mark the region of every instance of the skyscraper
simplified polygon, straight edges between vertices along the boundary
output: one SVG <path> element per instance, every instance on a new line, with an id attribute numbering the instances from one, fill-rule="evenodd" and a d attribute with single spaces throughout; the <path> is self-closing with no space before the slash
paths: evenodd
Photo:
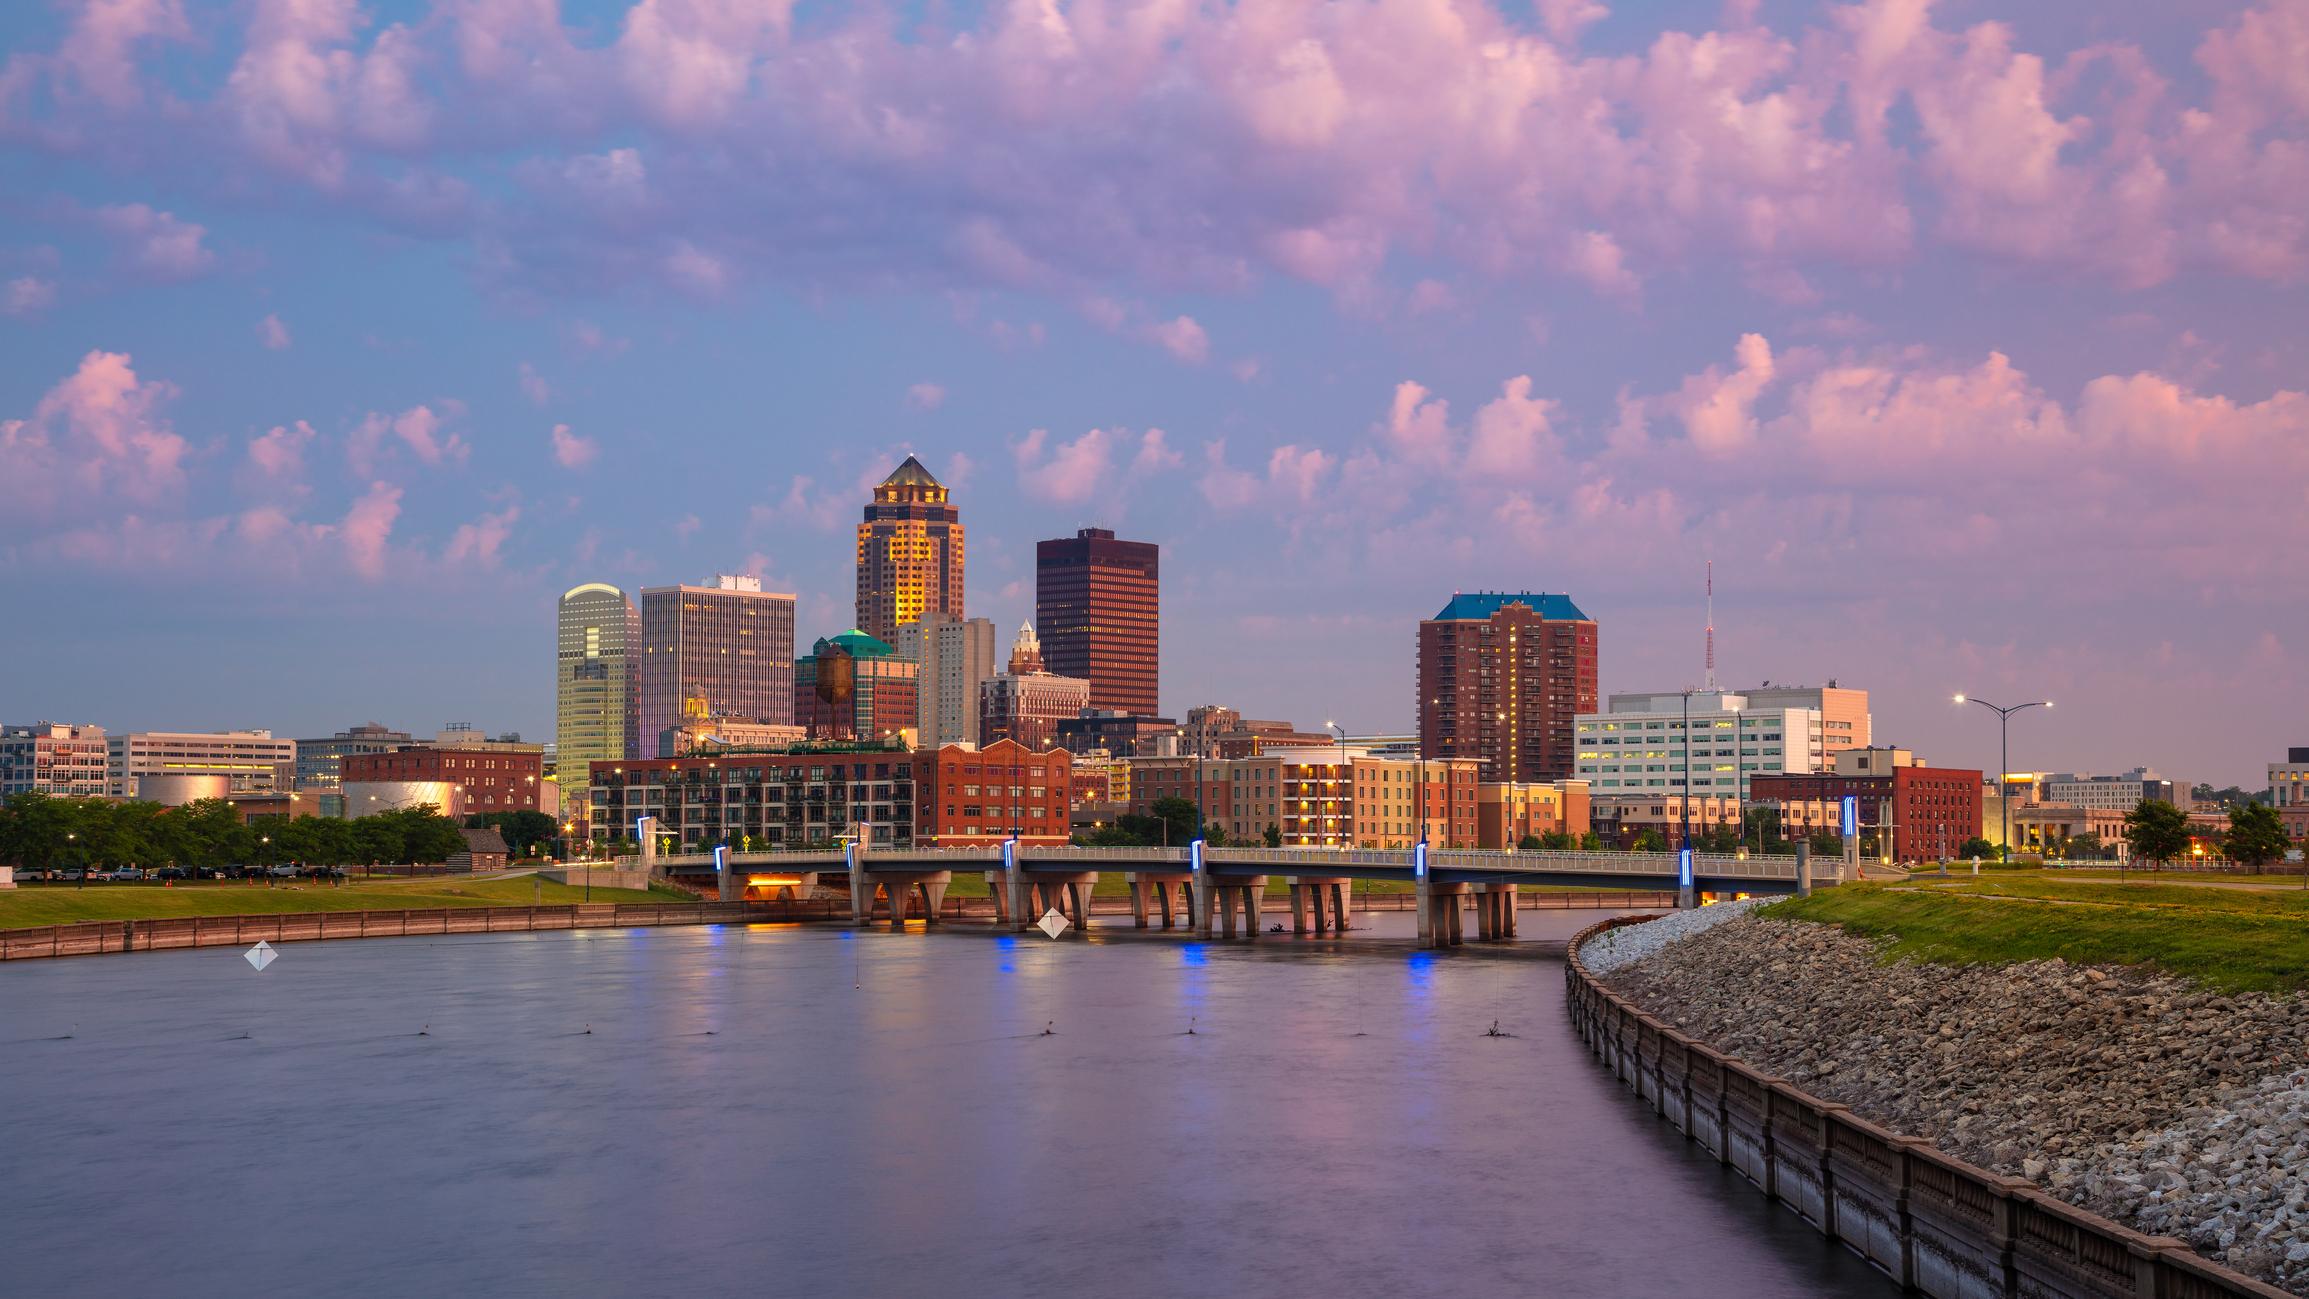
<path id="1" fill-rule="evenodd" d="M 964 617 L 965 535 L 955 507 L 948 503 L 948 491 L 911 455 L 876 488 L 857 531 L 856 576 L 856 608 L 858 628 L 885 642 L 895 642 L 897 629 L 935 610 L 959 620 Z"/>
<path id="2" fill-rule="evenodd" d="M 762 591 L 757 578 L 723 575 L 711 587 L 683 585 L 642 590 L 639 736 L 654 754 L 659 735 L 683 722 L 685 702 L 702 696 L 708 717 L 729 717 L 770 724 L 793 723 L 795 596 Z"/>
<path id="3" fill-rule="evenodd" d="M 567 788 L 581 792 L 587 788 L 590 761 L 619 761 L 644 756 L 639 746 L 640 681 L 638 653 L 641 637 L 639 615 L 631 601 L 617 586 L 590 582 L 569 589 L 558 605 L 556 685 L 557 697 L 556 770 L 576 773 Z M 305 745 L 300 741 L 300 763 Z"/>
<path id="4" fill-rule="evenodd" d="M 1564 594 L 1461 593 L 1419 627 L 1417 675 L 1420 754 L 1427 758 L 1477 758 L 1483 763 L 1482 779 L 1493 782 L 1561 780 L 1574 774 L 1576 714 L 1597 711 L 1597 625 Z"/>
<path id="5" fill-rule="evenodd" d="M 1091 707 L 1150 717 L 1159 711 L 1159 547 L 1152 543 L 1117 540 L 1112 530 L 1084 527 L 1074 537 L 1039 541 L 1037 548 L 1037 629 L 1050 672 L 1089 680 Z"/>
<path id="6" fill-rule="evenodd" d="M 1022 625 L 1014 641 L 1006 672 L 986 679 L 980 689 L 980 745 L 987 746 L 1006 738 L 1037 752 L 1056 746 L 1056 726 L 1059 721 L 1078 717 L 1088 703 L 1090 685 L 1087 680 L 1049 673 L 1034 630 L 1029 622 Z"/>
<path id="7" fill-rule="evenodd" d="M 915 623 L 900 627 L 895 645 L 898 654 L 918 664 L 918 743 L 931 748 L 957 743 L 978 743 L 980 686 L 995 673 L 995 627 L 985 618 L 959 620 L 932 610 Z"/>

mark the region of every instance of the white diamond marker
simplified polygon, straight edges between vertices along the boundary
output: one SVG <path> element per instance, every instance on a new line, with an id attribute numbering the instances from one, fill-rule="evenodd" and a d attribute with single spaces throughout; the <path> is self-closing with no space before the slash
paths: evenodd
<path id="1" fill-rule="evenodd" d="M 1054 907 L 1046 913 L 1037 926 L 1050 938 L 1055 939 L 1061 936 L 1070 926 L 1069 920 Z"/>
<path id="2" fill-rule="evenodd" d="M 276 951 L 270 947 L 268 942 L 260 941 L 256 946 L 245 953 L 245 958 L 255 970 L 261 972 L 278 957 Z"/>

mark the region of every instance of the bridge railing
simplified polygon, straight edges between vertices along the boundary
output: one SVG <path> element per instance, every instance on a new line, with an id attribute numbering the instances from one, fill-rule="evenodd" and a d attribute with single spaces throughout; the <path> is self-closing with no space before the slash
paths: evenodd
<path id="1" fill-rule="evenodd" d="M 1161 862 L 1184 864 L 1191 860 L 1188 848 L 1136 847 L 1101 847 L 1067 846 L 1023 848 L 1019 854 L 1021 861 L 1092 862 L 1115 862 L 1147 864 Z"/>

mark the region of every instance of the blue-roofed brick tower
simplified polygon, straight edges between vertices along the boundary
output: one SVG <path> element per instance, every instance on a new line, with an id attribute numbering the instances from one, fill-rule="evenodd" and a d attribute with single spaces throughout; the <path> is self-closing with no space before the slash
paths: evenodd
<path id="1" fill-rule="evenodd" d="M 1420 748 L 1424 758 L 1479 758 L 1485 782 L 1557 781 L 1574 775 L 1574 717 L 1598 707 L 1597 626 L 1566 594 L 1457 593 L 1436 616 L 1420 623 L 1417 668 Z"/>

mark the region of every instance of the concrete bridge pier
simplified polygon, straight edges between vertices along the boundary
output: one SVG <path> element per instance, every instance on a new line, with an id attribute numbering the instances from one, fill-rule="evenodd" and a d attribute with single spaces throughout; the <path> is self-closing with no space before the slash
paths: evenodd
<path id="1" fill-rule="evenodd" d="M 890 928 L 894 931 L 902 930 L 910 906 L 918 907 L 921 917 L 931 926 L 939 923 L 938 912 L 951 881 L 951 871 L 877 872 L 870 874 L 860 868 L 852 871 L 851 899 L 854 925 L 864 926 L 869 923 L 877 889 L 887 898 L 890 908 Z"/>
<path id="2" fill-rule="evenodd" d="M 1319 936 L 1329 932 L 1343 932 L 1346 928 L 1346 897 L 1352 882 L 1343 878 L 1309 877 L 1286 877 L 1291 901 L 1294 934 L 1308 934 L 1311 911 L 1312 931 Z"/>
<path id="3" fill-rule="evenodd" d="M 1463 941 L 1463 900 L 1473 887 L 1464 883 L 1441 883 L 1423 879 L 1416 888 L 1419 923 L 1419 945 L 1423 948 L 1436 948 L 1460 945 Z"/>
<path id="4" fill-rule="evenodd" d="M 1175 924 L 1186 925 L 1194 923 L 1193 876 L 1190 872 L 1141 872 L 1126 872 L 1132 904 L 1135 928 L 1150 928 L 1150 912 L 1159 911 L 1162 930 L 1170 930 Z M 1173 914 L 1173 886 L 1177 889 L 1179 910 Z"/>
<path id="5" fill-rule="evenodd" d="M 1209 879 L 1203 891 L 1210 899 L 1203 906 L 1198 928 L 1201 938 L 1235 938 L 1238 908 L 1245 925 L 1245 936 L 1256 939 L 1260 934 L 1262 923 L 1262 900 L 1266 889 L 1267 877 L 1259 876 L 1247 878 Z"/>
<path id="6" fill-rule="evenodd" d="M 1515 907 L 1517 898 L 1516 887 L 1513 883 L 1480 885 L 1475 893 L 1479 941 L 1504 941 L 1514 936 L 1516 931 Z"/>
<path id="7" fill-rule="evenodd" d="M 744 901 L 803 900 L 812 897 L 817 886 L 818 872 L 814 871 L 767 876 L 750 874 L 741 868 L 734 867 L 722 873 L 719 888 L 719 901 Z"/>

